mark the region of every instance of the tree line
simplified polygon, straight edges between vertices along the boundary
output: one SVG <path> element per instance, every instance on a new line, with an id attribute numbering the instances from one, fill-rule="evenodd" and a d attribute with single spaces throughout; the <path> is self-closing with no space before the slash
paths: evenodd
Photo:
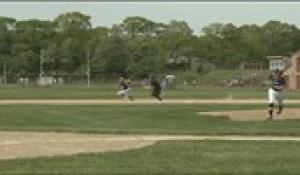
<path id="1" fill-rule="evenodd" d="M 29 74 L 39 74 L 42 56 L 44 73 L 72 73 L 85 74 L 88 66 L 91 73 L 113 74 L 126 72 L 136 77 L 142 77 L 150 73 L 178 70 L 187 70 L 193 59 L 197 59 L 200 63 L 208 63 L 216 65 L 236 65 L 244 63 L 254 63 L 263 64 L 267 62 L 266 55 L 289 55 L 299 49 L 300 43 L 300 31 L 295 25 L 277 21 L 270 21 L 261 26 L 250 24 L 238 26 L 231 24 L 213 23 L 201 29 L 201 34 L 196 35 L 185 21 L 172 20 L 168 24 L 153 21 L 140 16 L 128 17 L 121 22 L 110 27 L 92 26 L 90 16 L 77 12 L 70 12 L 57 16 L 53 21 L 33 19 L 20 21 L 9 17 L 0 17 L 0 68 L 8 73 Z"/>

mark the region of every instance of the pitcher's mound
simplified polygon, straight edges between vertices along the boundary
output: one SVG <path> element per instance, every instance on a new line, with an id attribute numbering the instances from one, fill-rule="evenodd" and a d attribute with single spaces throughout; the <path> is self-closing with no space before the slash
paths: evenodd
<path id="1" fill-rule="evenodd" d="M 225 116 L 234 121 L 261 121 L 266 120 L 268 116 L 268 112 L 267 109 L 265 110 L 242 110 L 228 111 L 208 112 L 200 112 L 197 114 L 215 117 Z M 277 111 L 275 109 L 274 114 L 274 120 L 296 119 L 300 119 L 300 110 L 298 109 L 284 109 L 284 111 L 279 115 L 276 114 Z"/>

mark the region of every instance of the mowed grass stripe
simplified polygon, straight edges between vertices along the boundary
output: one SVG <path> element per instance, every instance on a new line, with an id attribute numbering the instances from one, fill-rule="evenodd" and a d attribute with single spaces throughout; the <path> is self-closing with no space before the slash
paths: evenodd
<path id="1" fill-rule="evenodd" d="M 217 111 L 247 109 L 266 109 L 265 105 L 207 105 L 165 105 L 132 105 L 128 106 L 120 105 L 106 105 L 104 106 L 98 105 L 8 105 L 0 106 L 0 130 L 19 131 L 42 131 L 95 133 L 124 134 L 219 134 L 248 134 L 266 135 L 270 134 L 275 135 L 300 135 L 300 120 L 294 120 L 268 121 L 245 122 L 231 121 L 225 116 L 216 117 L 202 116 L 198 115 L 197 112 L 206 111 Z M 289 106 L 292 107 L 299 107 L 299 105 Z"/>
<path id="2" fill-rule="evenodd" d="M 267 175 L 300 174 L 300 151 L 299 149 L 300 143 L 296 142 L 251 141 L 163 141 L 151 146 L 140 149 L 121 152 L 113 152 L 89 154 L 82 154 L 71 156 L 67 156 L 45 157 L 29 159 L 5 160 L 0 161 L 0 174 L 137 174 L 141 175 L 164 174 L 234 174 L 238 175 L 243 174 L 263 174 Z"/>

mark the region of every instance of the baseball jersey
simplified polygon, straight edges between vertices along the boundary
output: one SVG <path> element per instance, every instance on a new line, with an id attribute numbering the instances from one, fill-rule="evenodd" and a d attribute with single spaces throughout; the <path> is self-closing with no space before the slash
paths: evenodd
<path id="1" fill-rule="evenodd" d="M 129 88 L 129 84 L 124 81 L 120 82 L 120 84 L 121 88 L 125 90 Z"/>
<path id="2" fill-rule="evenodd" d="M 286 84 L 285 78 L 281 76 L 278 76 L 270 75 L 269 79 L 271 80 L 271 88 L 277 91 L 281 91 L 282 89 L 278 87 L 283 86 L 287 85 Z"/>
<path id="3" fill-rule="evenodd" d="M 155 90 L 160 90 L 161 88 L 161 87 L 160 83 L 156 80 L 151 80 L 151 85 L 154 89 Z"/>

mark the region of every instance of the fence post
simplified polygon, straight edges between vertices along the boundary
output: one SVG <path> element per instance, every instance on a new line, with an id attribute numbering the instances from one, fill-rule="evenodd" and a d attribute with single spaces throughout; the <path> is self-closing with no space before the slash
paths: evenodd
<path id="1" fill-rule="evenodd" d="M 90 52 L 88 48 L 87 50 L 87 73 L 86 71 L 87 79 L 87 87 L 90 88 Z"/>

